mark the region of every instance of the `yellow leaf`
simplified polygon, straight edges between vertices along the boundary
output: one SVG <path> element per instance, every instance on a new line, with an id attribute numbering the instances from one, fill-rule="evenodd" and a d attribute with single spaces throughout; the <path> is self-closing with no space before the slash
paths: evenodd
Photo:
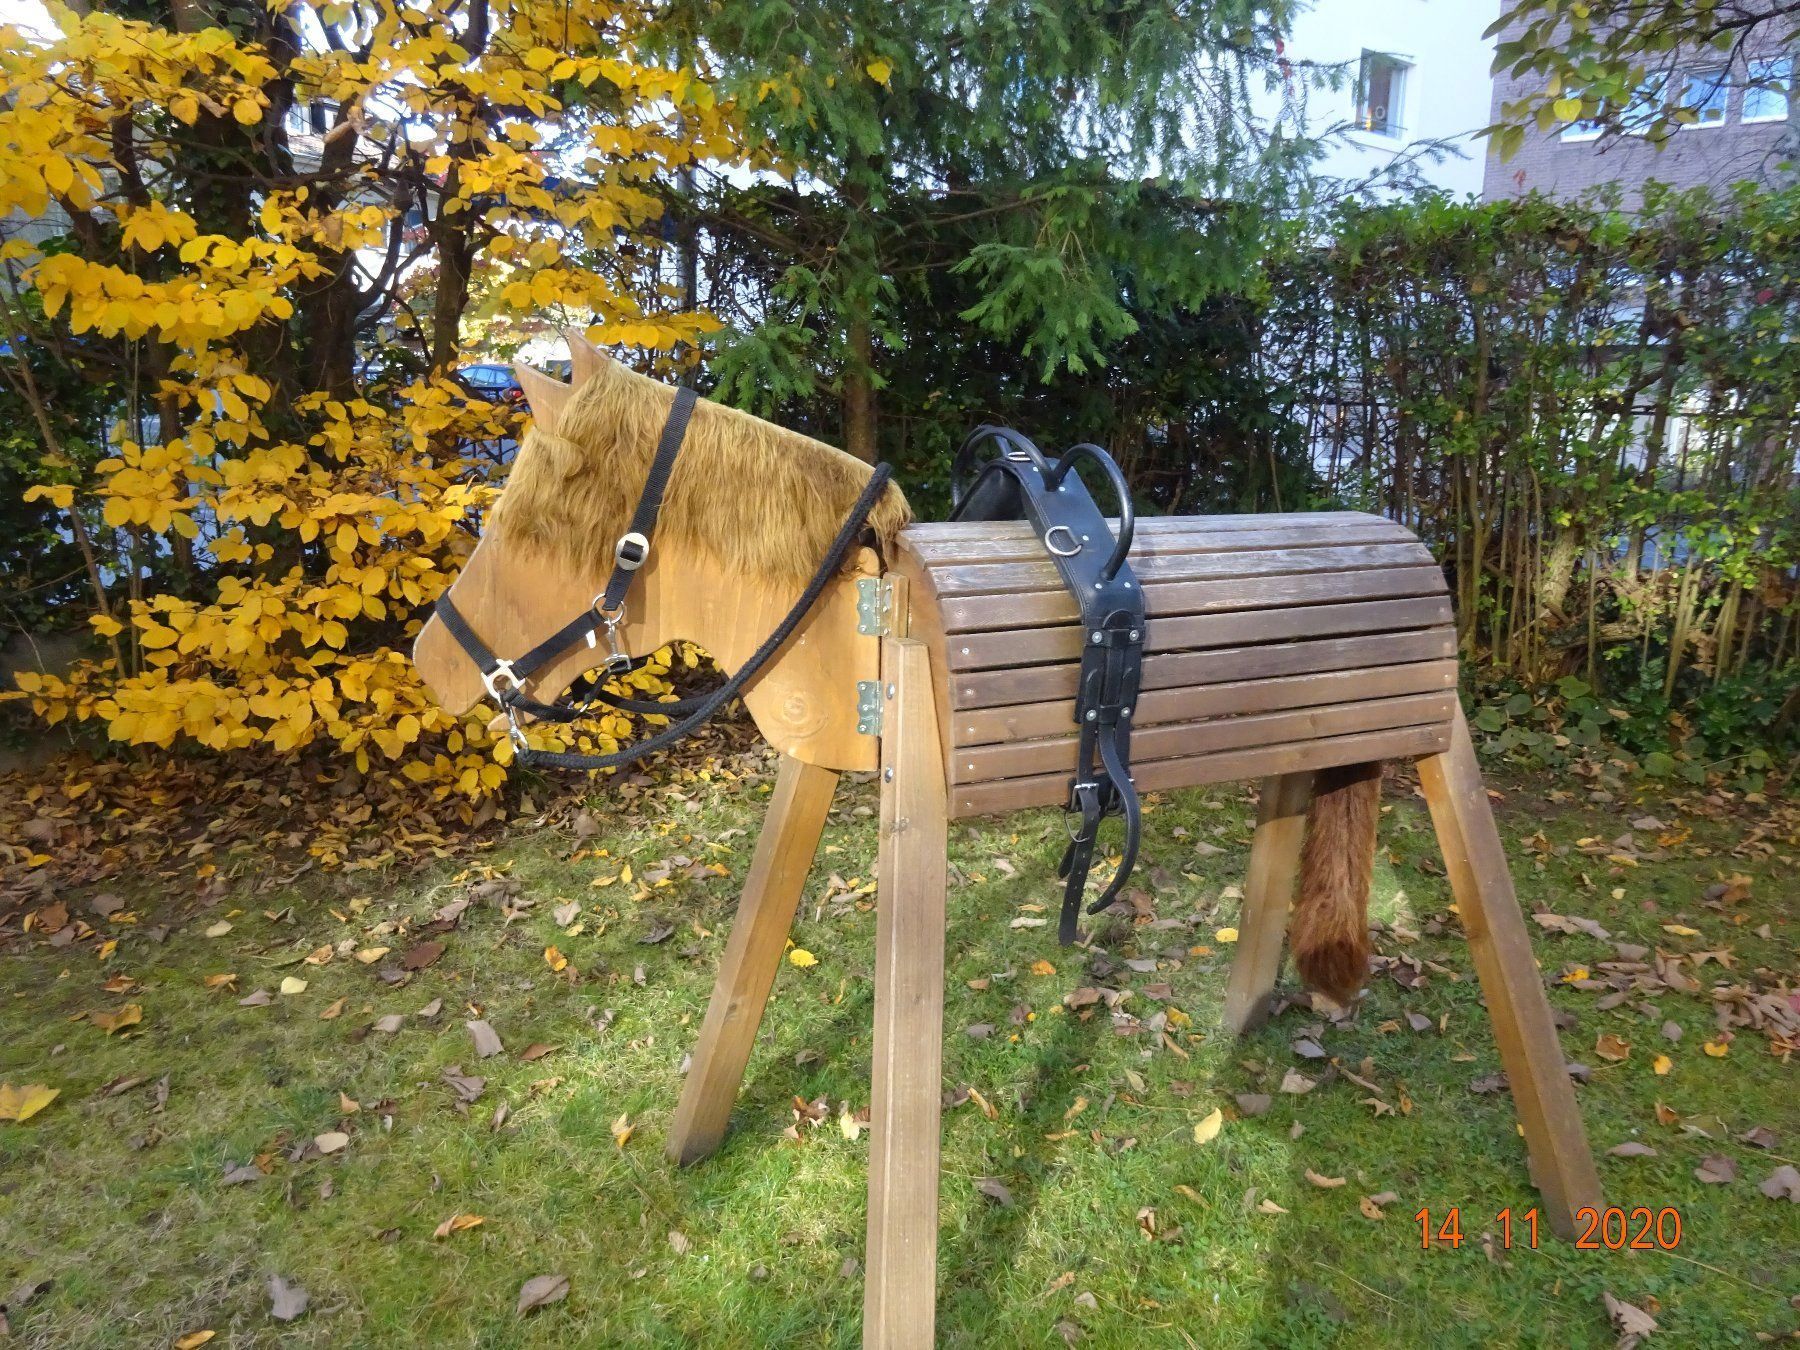
<path id="1" fill-rule="evenodd" d="M 626 1113 L 622 1113 L 612 1124 L 611 1131 L 618 1149 L 623 1149 L 633 1133 L 634 1128 Z"/>
<path id="2" fill-rule="evenodd" d="M 455 1214 L 443 1221 L 434 1231 L 434 1238 L 442 1239 L 454 1233 L 468 1230 L 483 1224 L 485 1220 L 483 1216 L 468 1214 Z"/>
<path id="3" fill-rule="evenodd" d="M 177 1338 L 173 1343 L 173 1350 L 195 1350 L 214 1339 L 216 1334 L 214 1330 L 206 1329 L 187 1333 Z"/>
<path id="4" fill-rule="evenodd" d="M 1728 1054 L 1729 1048 L 1728 1043 L 1716 1041 L 1708 1041 L 1703 1043 L 1702 1049 L 1709 1057 L 1722 1058 Z"/>
<path id="5" fill-rule="evenodd" d="M 1222 1109 L 1216 1108 L 1193 1126 L 1193 1136 L 1195 1144 L 1205 1144 L 1217 1136 L 1222 1128 L 1223 1120 Z"/>
<path id="6" fill-rule="evenodd" d="M 1630 1056 L 1631 1045 L 1615 1034 L 1609 1032 L 1598 1035 L 1595 1046 L 1596 1054 L 1605 1059 L 1616 1062 L 1625 1060 Z"/>
<path id="7" fill-rule="evenodd" d="M 220 973 L 205 977 L 203 983 L 207 989 L 235 988 L 238 976 L 234 973 Z"/>
<path id="8" fill-rule="evenodd" d="M 568 959 L 553 944 L 545 948 L 543 955 L 545 962 L 553 972 L 562 972 L 568 965 Z"/>
<path id="9" fill-rule="evenodd" d="M 113 1013 L 93 1013 L 88 1020 L 109 1035 L 121 1029 L 140 1024 L 142 1020 L 142 1010 L 140 1005 L 134 1003 L 123 1006 Z"/>
<path id="10" fill-rule="evenodd" d="M 817 958 L 808 950 L 796 947 L 787 954 L 790 964 L 800 968 L 808 968 L 818 965 Z"/>
<path id="11" fill-rule="evenodd" d="M 1239 934 L 1237 929 L 1233 927 L 1225 927 L 1215 931 L 1215 941 L 1222 945 L 1234 944 L 1238 941 Z"/>
<path id="12" fill-rule="evenodd" d="M 1056 967 L 1046 959 L 1038 959 L 1029 969 L 1031 974 L 1039 976 L 1048 976 L 1056 974 Z"/>
<path id="13" fill-rule="evenodd" d="M 1699 935 L 1699 930 L 1680 924 L 1662 924 L 1663 931 L 1675 936 L 1690 937 Z"/>
<path id="14" fill-rule="evenodd" d="M 1669 1074 L 1672 1068 L 1672 1060 L 1667 1054 L 1658 1054 L 1653 1061 L 1653 1072 L 1659 1076 Z"/>
<path id="15" fill-rule="evenodd" d="M 25 1121 L 50 1104 L 59 1094 L 59 1090 L 38 1083 L 15 1088 L 12 1084 L 0 1084 L 0 1120 Z"/>
<path id="16" fill-rule="evenodd" d="M 885 87 L 889 84 L 892 71 L 891 64 L 885 60 L 877 59 L 866 64 L 865 69 L 874 80 Z"/>
<path id="17" fill-rule="evenodd" d="M 308 981 L 294 976 L 288 976 L 282 980 L 278 990 L 284 995 L 297 995 L 304 992 L 308 986 Z"/>
<path id="18" fill-rule="evenodd" d="M 262 107 L 255 98 L 245 97 L 235 100 L 232 111 L 236 122 L 246 126 L 254 125 L 263 119 Z"/>

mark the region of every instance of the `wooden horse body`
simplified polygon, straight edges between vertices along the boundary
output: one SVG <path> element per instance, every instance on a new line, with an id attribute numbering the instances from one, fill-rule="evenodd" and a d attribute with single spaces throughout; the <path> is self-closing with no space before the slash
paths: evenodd
<path id="1" fill-rule="evenodd" d="M 841 771 L 881 769 L 865 1344 L 930 1345 L 935 1305 L 948 820 L 1063 802 L 1076 751 L 1071 714 L 1081 636 L 1075 608 L 1027 525 L 986 523 L 911 525 L 862 553 L 745 697 L 758 726 L 782 754 L 777 783 L 667 1143 L 671 1158 L 689 1165 L 721 1143 Z M 1442 574 L 1426 550 L 1402 526 L 1357 512 L 1144 520 L 1130 558 L 1144 588 L 1149 633 L 1133 750 L 1137 785 L 1152 791 L 1254 777 L 1263 785 L 1224 1020 L 1240 1033 L 1264 1016 L 1278 973 L 1315 781 L 1342 766 L 1409 758 L 1419 772 L 1552 1229 L 1569 1237 L 1577 1208 L 1600 1203 L 1599 1183 L 1456 691 L 1455 633 Z M 679 535 L 655 545 L 625 637 L 638 652 L 678 637 L 700 642 L 728 668 L 761 639 L 798 590 L 793 581 L 742 575 Z M 602 580 L 595 567 L 505 533 L 477 549 L 455 595 L 497 648 L 523 649 L 555 629 Z M 446 706 L 469 707 L 483 687 L 435 623 L 422 632 L 415 658 Z M 598 661 L 579 647 L 545 676 L 534 693 L 548 696 Z M 528 388 L 541 424 L 554 394 Z"/>

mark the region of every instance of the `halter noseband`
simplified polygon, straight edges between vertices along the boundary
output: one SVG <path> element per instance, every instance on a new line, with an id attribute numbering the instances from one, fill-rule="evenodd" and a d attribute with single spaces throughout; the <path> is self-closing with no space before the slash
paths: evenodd
<path id="1" fill-rule="evenodd" d="M 520 657 L 508 660 L 495 655 L 457 610 L 447 589 L 436 602 L 436 615 L 478 668 L 486 692 L 508 719 L 509 736 L 521 763 L 561 768 L 601 769 L 618 767 L 665 748 L 697 730 L 761 670 L 813 608 L 859 535 L 892 475 L 888 465 L 877 465 L 810 582 L 779 625 L 735 673 L 707 694 L 663 702 L 631 699 L 610 693 L 596 685 L 592 700 L 579 704 L 538 702 L 526 696 L 524 684 L 579 642 L 596 648 L 596 634 L 603 632 L 608 650 L 600 669 L 603 678 L 628 673 L 642 663 L 622 648 L 618 637 L 632 580 L 648 558 L 660 509 L 698 397 L 691 388 L 678 388 L 629 527 L 614 545 L 614 566 L 605 589 L 594 597 L 588 609 Z M 680 716 L 682 720 L 644 740 L 605 756 L 534 750 L 527 742 L 519 714 L 565 724 L 586 715 L 594 700 L 624 712 Z"/>

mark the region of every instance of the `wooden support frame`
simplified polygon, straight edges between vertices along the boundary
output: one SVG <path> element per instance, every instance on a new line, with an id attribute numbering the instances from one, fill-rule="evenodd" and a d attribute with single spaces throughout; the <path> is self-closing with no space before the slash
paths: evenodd
<path id="1" fill-rule="evenodd" d="M 1418 760 L 1421 780 L 1526 1141 L 1534 1179 L 1545 1200 L 1546 1217 L 1557 1236 L 1575 1238 L 1577 1209 L 1602 1206 L 1601 1188 L 1526 925 L 1478 765 L 1464 714 L 1458 706 L 1453 718 L 1449 749 Z"/>
<path id="2" fill-rule="evenodd" d="M 1305 819 L 1315 776 L 1310 770 L 1268 777 L 1261 784 L 1258 812 L 1239 923 L 1239 939 L 1230 974 L 1223 1020 L 1228 1033 L 1239 1036 L 1261 1025 L 1268 1016 L 1270 999 L 1278 976 L 1305 831 Z"/>
<path id="3" fill-rule="evenodd" d="M 667 1155 L 684 1166 L 713 1154 L 723 1139 L 823 828 L 840 774 L 782 755 L 771 801 L 667 1142 Z"/>
<path id="4" fill-rule="evenodd" d="M 939 1190 L 947 850 L 947 790 L 927 643 L 906 636 L 884 642 L 882 671 L 884 685 L 868 1224 L 863 1344 L 885 1350 L 934 1344 Z"/>

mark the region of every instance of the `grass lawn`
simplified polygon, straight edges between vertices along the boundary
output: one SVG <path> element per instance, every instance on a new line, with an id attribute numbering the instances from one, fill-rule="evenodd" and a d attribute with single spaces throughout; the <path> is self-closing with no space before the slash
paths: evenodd
<path id="1" fill-rule="evenodd" d="M 784 964 L 727 1143 L 713 1160 L 677 1171 L 662 1148 L 772 777 L 761 758 L 515 830 L 465 858 L 373 874 L 291 874 L 283 857 L 244 847 L 219 856 L 223 886 L 121 876 L 94 910 L 95 889 L 57 896 L 96 935 L 62 945 L 1 915 L 0 1082 L 55 1087 L 59 1098 L 23 1123 L 0 1123 L 0 1289 L 15 1344 L 53 1346 L 165 1345 L 206 1330 L 222 1345 L 855 1345 L 860 1329 L 871 999 L 874 787 L 842 791 L 793 938 L 816 964 Z M 1793 808 L 1637 796 L 1599 804 L 1551 778 L 1507 782 L 1500 820 L 1527 907 L 1604 927 L 1534 933 L 1569 1058 L 1588 1067 L 1578 1095 L 1611 1204 L 1680 1212 L 1674 1251 L 1576 1251 L 1517 1219 L 1506 1251 L 1497 1215 L 1531 1210 L 1524 1154 L 1422 804 L 1408 779 L 1390 777 L 1376 900 L 1384 969 L 1355 1018 L 1339 1025 L 1299 1004 L 1241 1043 L 1217 1031 L 1254 806 L 1248 787 L 1153 798 L 1137 919 L 1101 919 L 1092 952 L 1054 945 L 1060 817 L 1044 812 L 953 830 L 945 1127 L 939 1331 L 950 1345 L 1613 1345 L 1606 1292 L 1655 1316 L 1654 1345 L 1740 1345 L 1800 1327 L 1800 1207 L 1758 1187 L 1800 1152 L 1800 1079 L 1757 1029 L 1718 1039 L 1713 985 L 1793 989 L 1800 855 Z M 1675 956 L 1695 991 L 1641 985 L 1611 1000 L 1620 942 Z M 567 1296 L 522 1316 L 514 1308 L 523 1282 L 564 1275 Z M 1420 1209 L 1438 1223 L 1459 1206 L 1463 1243 L 1421 1248 Z M 306 1311 L 288 1323 L 271 1317 L 270 1276 L 305 1290 Z M 131 1005 L 142 1018 L 109 1034 L 89 1018 Z M 480 1018 L 505 1048 L 482 1059 L 467 1022 Z M 1116 1007 L 1064 998 L 1080 988 L 1127 993 Z M 1723 1155 L 1728 1181 L 1696 1177 L 1708 1155 Z M 1194 1126 L 1218 1109 L 1223 1128 L 1200 1144 Z M 1634 1140 L 1654 1156 L 1606 1156 Z M 458 1214 L 482 1222 L 433 1237 Z"/>

